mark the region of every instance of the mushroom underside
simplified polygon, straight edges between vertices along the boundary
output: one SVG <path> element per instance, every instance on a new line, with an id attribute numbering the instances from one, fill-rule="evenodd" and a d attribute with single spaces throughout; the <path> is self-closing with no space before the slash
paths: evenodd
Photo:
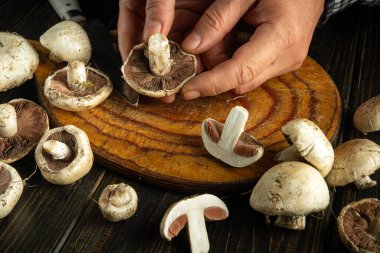
<path id="1" fill-rule="evenodd" d="M 1 167 L 0 168 L 0 195 L 4 194 L 8 188 L 10 184 L 12 177 L 11 179 L 11 175 L 9 171 Z"/>

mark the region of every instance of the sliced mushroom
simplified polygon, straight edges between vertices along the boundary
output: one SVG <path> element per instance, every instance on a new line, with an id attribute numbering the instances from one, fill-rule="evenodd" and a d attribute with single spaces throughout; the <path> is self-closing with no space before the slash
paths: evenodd
<path id="1" fill-rule="evenodd" d="M 172 41 L 168 41 L 164 35 L 160 34 L 150 36 L 148 43 L 143 43 L 135 46 L 131 51 L 121 69 L 124 78 L 128 85 L 141 94 L 152 97 L 164 97 L 179 92 L 183 85 L 195 75 L 196 69 L 196 59 L 194 55 L 183 52 L 178 44 Z M 170 54 L 168 53 L 168 49 L 167 42 L 170 48 Z M 171 59 L 167 58 L 169 54 Z"/>
<path id="2" fill-rule="evenodd" d="M 68 66 L 55 72 L 46 79 L 44 87 L 44 95 L 51 104 L 59 108 L 70 111 L 83 111 L 94 107 L 102 103 L 111 93 L 113 88 L 112 83 L 108 76 L 96 69 L 89 67 L 85 67 L 84 62 L 74 61 L 70 61 Z"/>
<path id="3" fill-rule="evenodd" d="M 75 60 L 81 61 L 85 63 L 88 63 L 91 57 L 91 46 L 90 41 L 84 29 L 77 23 L 73 21 L 62 21 L 53 26 L 44 33 L 40 38 L 40 43 L 46 48 L 50 51 L 50 59 L 56 62 L 60 62 L 64 61 L 69 62 Z"/>
<path id="4" fill-rule="evenodd" d="M 354 182 L 358 189 L 363 189 L 376 186 L 376 181 L 373 181 L 369 176 L 379 169 L 380 165 L 380 146 L 368 139 L 353 139 L 341 144 L 335 148 L 335 158 L 332 170 L 330 172 L 325 179 L 328 185 L 333 187 L 338 186 L 344 186 L 350 183 Z"/>
<path id="5" fill-rule="evenodd" d="M 379 131 L 380 129 L 380 95 L 378 95 L 366 101 L 359 106 L 356 110 L 354 114 L 353 120 L 355 128 L 360 131 L 366 134 L 370 132 Z"/>
<path id="6" fill-rule="evenodd" d="M 115 184 L 109 185 L 105 188 L 103 190 L 99 198 L 99 206 L 101 211 L 103 215 L 107 220 L 115 222 L 128 219 L 134 214 L 137 209 L 138 199 L 137 193 L 135 191 L 132 187 L 123 183 Z"/>
<path id="7" fill-rule="evenodd" d="M 247 133 L 244 132 L 244 128 L 248 117 L 248 111 L 244 108 L 240 106 L 235 106 L 230 112 L 224 125 L 211 118 L 206 119 L 202 122 L 201 133 L 203 142 L 208 152 L 215 157 L 228 164 L 235 167 L 243 167 L 253 163 L 260 159 L 264 152 L 264 148 L 258 143 L 256 139 Z"/>
<path id="8" fill-rule="evenodd" d="M 359 252 L 376 253 L 380 252 L 380 201 L 375 198 L 368 198 L 356 201 L 349 204 L 342 209 L 337 219 L 338 229 L 340 237 L 345 246 L 352 252 Z"/>
<path id="9" fill-rule="evenodd" d="M 45 134 L 41 139 L 35 150 L 35 157 L 36 163 L 45 179 L 53 184 L 64 185 L 70 184 L 78 180 L 84 176 L 90 171 L 94 159 L 89 140 L 85 132 L 82 130 L 72 125 L 67 125 L 65 126 L 52 129 Z"/>
<path id="10" fill-rule="evenodd" d="M 0 219 L 1 219 L 8 215 L 12 210 L 18 201 L 22 193 L 24 185 L 22 180 L 16 169 L 9 165 L 4 163 L 0 162 Z"/>
<path id="11" fill-rule="evenodd" d="M 308 164 L 296 161 L 284 162 L 274 166 L 264 173 L 255 186 L 250 197 L 250 204 L 252 208 L 261 213 L 265 214 L 267 223 L 270 222 L 269 216 L 278 216 L 273 225 L 296 230 L 301 230 L 305 228 L 306 220 L 306 215 L 326 209 L 329 203 L 329 192 L 328 187 L 324 179 L 318 171 Z"/>
<path id="12" fill-rule="evenodd" d="M 221 220 L 228 217 L 228 209 L 222 200 L 215 196 L 210 194 L 204 194 L 184 199 L 175 203 L 166 211 L 160 225 L 160 230 L 161 236 L 169 241 L 179 233 L 187 222 L 187 225 L 191 248 L 191 252 L 195 253 L 200 252 L 208 252 L 210 248 L 204 216 L 209 220 Z"/>
<path id="13" fill-rule="evenodd" d="M 332 145 L 320 128 L 316 124 L 309 120 L 304 118 L 298 118 L 290 121 L 280 128 L 284 135 L 293 145 L 282 151 L 277 154 L 277 160 L 282 162 L 294 159 L 299 160 L 290 154 L 295 150 L 309 163 L 319 171 L 323 177 L 329 173 L 332 167 L 334 160 L 334 151 Z"/>
<path id="14" fill-rule="evenodd" d="M 40 106 L 32 101 L 25 99 L 15 99 L 4 104 L 0 104 L 0 162 L 9 163 L 15 162 L 28 154 L 38 143 L 40 139 L 49 129 L 49 120 L 46 111 Z"/>
<path id="15" fill-rule="evenodd" d="M 0 92 L 5 91 L 18 86 L 22 84 L 29 79 L 31 79 L 39 63 L 39 57 L 37 52 L 31 44 L 24 38 L 20 35 L 14 33 L 4 32 L 0 32 Z"/>

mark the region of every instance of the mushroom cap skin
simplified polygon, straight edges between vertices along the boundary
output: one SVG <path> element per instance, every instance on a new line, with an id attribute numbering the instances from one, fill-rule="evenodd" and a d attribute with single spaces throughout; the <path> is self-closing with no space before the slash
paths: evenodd
<path id="1" fill-rule="evenodd" d="M 9 165 L 4 163 L 0 162 L 0 219 L 1 219 L 8 215 L 12 210 L 18 201 L 23 191 L 24 186 L 21 178 L 16 169 Z"/>
<path id="2" fill-rule="evenodd" d="M 103 215 L 106 219 L 110 221 L 115 222 L 128 219 L 136 212 L 138 204 L 138 197 L 136 191 L 130 186 L 122 183 L 124 186 L 123 194 L 125 194 L 128 196 L 124 196 L 127 201 L 126 203 L 119 207 L 114 205 L 110 199 L 111 195 L 120 184 L 112 184 L 105 187 L 102 192 L 99 198 L 99 207 Z"/>
<path id="3" fill-rule="evenodd" d="M 78 60 L 83 62 L 88 63 L 91 57 L 92 51 L 90 41 L 87 34 L 83 28 L 77 23 L 73 21 L 62 21 L 49 28 L 45 33 L 40 36 L 40 43 L 51 52 L 51 59 L 57 62 L 65 61 L 68 62 L 74 60 Z"/>
<path id="4" fill-rule="evenodd" d="M 380 95 L 373 97 L 366 101 L 361 104 L 355 111 L 353 119 L 354 126 L 357 130 L 362 132 L 365 134 L 370 132 L 379 131 L 380 129 L 380 109 L 379 111 L 380 103 Z"/>
<path id="5" fill-rule="evenodd" d="M 45 134 L 41 139 L 35 150 L 35 161 L 45 179 L 51 183 L 61 185 L 65 185 L 70 184 L 78 180 L 87 174 L 91 169 L 94 159 L 93 153 L 90 144 L 89 140 L 85 132 L 77 127 L 72 125 L 65 125 L 65 126 L 52 129 Z M 43 144 L 45 141 L 52 139 L 57 139 L 69 146 L 74 151 L 74 156 L 72 161 L 55 161 L 52 157 L 43 150 Z"/>
<path id="6" fill-rule="evenodd" d="M 29 79 L 31 79 L 38 66 L 39 62 L 39 56 L 37 52 L 33 46 L 24 38 L 20 35 L 14 33 L 4 32 L 0 32 L 0 92 L 5 91 L 18 86 L 22 84 Z"/>
<path id="7" fill-rule="evenodd" d="M 179 45 L 173 41 L 169 41 L 171 60 L 171 70 L 168 74 L 161 76 L 155 75 L 151 73 L 149 65 L 149 60 L 145 57 L 144 52 L 147 46 L 147 43 L 141 43 L 132 48 L 126 60 L 121 68 L 124 80 L 126 81 L 128 85 L 140 94 L 152 97 L 164 97 L 179 92 L 183 85 L 193 77 L 195 76 L 196 70 L 196 60 L 195 56 L 182 51 Z"/>
<path id="8" fill-rule="evenodd" d="M 285 137 L 295 146 L 297 151 L 303 158 L 320 172 L 324 178 L 330 171 L 332 167 L 334 160 L 334 151 L 332 145 L 320 128 L 313 122 L 308 119 L 302 118 L 298 118 L 300 119 L 295 119 L 288 122 L 280 128 Z M 284 158 L 280 152 L 277 156 Z M 285 159 L 281 161 L 286 161 Z"/>
<path id="9" fill-rule="evenodd" d="M 326 209 L 329 204 L 329 189 L 324 179 L 318 171 L 308 164 L 296 161 L 284 162 L 274 166 L 264 173 L 255 186 L 252 192 L 249 200 L 251 207 L 257 211 L 269 216 L 279 215 L 280 216 L 303 216 Z"/>
<path id="10" fill-rule="evenodd" d="M 373 198 L 366 198 L 361 200 L 352 202 L 344 207 L 341 211 L 337 219 L 337 224 L 340 237 L 345 246 L 352 252 L 371 253 L 380 252 L 380 241 L 379 237 L 380 223 L 379 224 L 380 216 L 380 200 Z"/>
<path id="11" fill-rule="evenodd" d="M 48 101 L 53 105 L 64 110 L 71 111 L 83 111 L 94 107 L 105 101 L 112 92 L 113 86 L 109 77 L 100 71 L 90 67 L 85 67 L 88 71 L 88 76 L 87 80 L 92 83 L 80 91 L 73 91 L 69 90 L 67 82 L 67 73 L 68 67 L 64 67 L 64 68 L 56 71 L 45 80 L 44 89 L 44 94 Z"/>
<path id="12" fill-rule="evenodd" d="M 325 178 L 326 181 L 329 186 L 344 186 L 348 184 L 361 179 L 374 173 L 380 166 L 380 146 L 368 139 L 353 139 L 339 145 L 339 146 L 335 148 L 335 158 L 332 170 L 330 172 Z"/>
<path id="13" fill-rule="evenodd" d="M 0 138 L 0 162 L 7 163 L 11 163 L 21 159 L 29 153 L 38 143 L 40 139 L 49 129 L 49 120 L 46 111 L 40 106 L 34 102 L 23 98 L 13 99 L 7 103 L 10 104 L 15 108 L 17 115 L 18 132 L 13 136 L 5 138 Z"/>

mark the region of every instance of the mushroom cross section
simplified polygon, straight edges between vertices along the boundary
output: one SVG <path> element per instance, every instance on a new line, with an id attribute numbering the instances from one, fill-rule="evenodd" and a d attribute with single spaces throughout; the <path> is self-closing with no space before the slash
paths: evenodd
<path id="1" fill-rule="evenodd" d="M 235 167 L 243 167 L 252 164 L 261 158 L 264 152 L 264 149 L 254 137 L 243 131 L 248 118 L 248 111 L 244 108 L 240 106 L 235 106 L 230 112 L 224 125 L 211 118 L 208 118 L 203 121 L 201 127 L 201 134 L 203 142 L 208 152 L 215 157 L 228 164 Z"/>
<path id="2" fill-rule="evenodd" d="M 229 213 L 227 207 L 223 201 L 214 195 L 208 194 L 204 194 L 188 198 L 187 198 L 173 204 L 166 212 L 161 222 L 160 229 L 161 236 L 169 241 L 179 233 L 187 222 L 187 224 L 191 248 L 192 253 L 204 252 L 208 252 L 210 247 L 205 222 L 205 217 L 209 220 L 221 220 L 227 218 Z"/>
<path id="3" fill-rule="evenodd" d="M 21 195 L 23 190 L 24 184 L 21 178 L 16 169 L 9 165 L 4 163 L 0 162 L 0 219 L 1 219 L 8 215 L 12 210 L 18 201 Z"/>

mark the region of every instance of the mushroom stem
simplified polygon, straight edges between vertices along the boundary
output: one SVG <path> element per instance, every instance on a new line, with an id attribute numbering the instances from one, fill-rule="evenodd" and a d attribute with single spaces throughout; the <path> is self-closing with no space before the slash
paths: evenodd
<path id="1" fill-rule="evenodd" d="M 128 193 L 126 184 L 122 183 L 121 184 L 117 184 L 119 185 L 111 192 L 109 199 L 109 202 L 113 205 L 117 207 L 121 207 L 130 201 L 130 198 L 129 193 Z"/>
<path id="2" fill-rule="evenodd" d="M 158 33 L 149 37 L 148 44 L 148 54 L 150 70 L 156 75 L 161 76 L 168 74 L 171 70 L 170 53 L 170 48 L 168 39 L 162 34 Z"/>
<path id="3" fill-rule="evenodd" d="M 285 228 L 297 230 L 301 230 L 305 229 L 306 219 L 306 217 L 304 216 L 278 216 L 275 222 L 274 223 L 276 226 Z"/>
<path id="4" fill-rule="evenodd" d="M 70 90 L 75 91 L 79 90 L 83 87 L 87 80 L 87 71 L 84 63 L 80 61 L 75 60 L 68 62 L 67 76 L 67 80 L 68 86 Z"/>
<path id="5" fill-rule="evenodd" d="M 373 180 L 368 176 L 366 176 L 362 178 L 358 180 L 357 180 L 354 182 L 357 188 L 360 189 L 366 189 L 374 186 L 378 183 L 377 182 Z"/>
<path id="6" fill-rule="evenodd" d="M 240 106 L 235 106 L 230 112 L 228 116 L 224 125 L 222 133 L 218 145 L 223 149 L 229 152 L 233 152 L 233 150 L 236 144 L 244 130 L 245 125 L 248 118 L 248 111 L 244 108 Z"/>
<path id="7" fill-rule="evenodd" d="M 17 114 L 15 108 L 10 104 L 8 104 L 4 103 L 6 104 L 0 104 L 0 136 L 5 138 L 10 137 L 14 135 L 18 132 L 17 119 Z"/>
<path id="8" fill-rule="evenodd" d="M 375 219 L 371 222 L 368 228 L 368 233 L 375 238 L 376 241 L 380 241 L 380 214 L 378 214 Z"/>
<path id="9" fill-rule="evenodd" d="M 191 248 L 191 252 L 194 253 L 201 253 L 208 252 L 209 250 L 209 243 L 207 231 L 204 216 L 203 210 L 197 209 L 192 209 L 194 210 L 190 210 L 187 214 L 188 224 L 188 230 Z"/>
<path id="10" fill-rule="evenodd" d="M 71 160 L 73 156 L 73 152 L 72 151 L 65 143 L 55 140 L 48 140 L 43 143 L 43 149 L 52 156 L 54 160 L 70 161 Z"/>

